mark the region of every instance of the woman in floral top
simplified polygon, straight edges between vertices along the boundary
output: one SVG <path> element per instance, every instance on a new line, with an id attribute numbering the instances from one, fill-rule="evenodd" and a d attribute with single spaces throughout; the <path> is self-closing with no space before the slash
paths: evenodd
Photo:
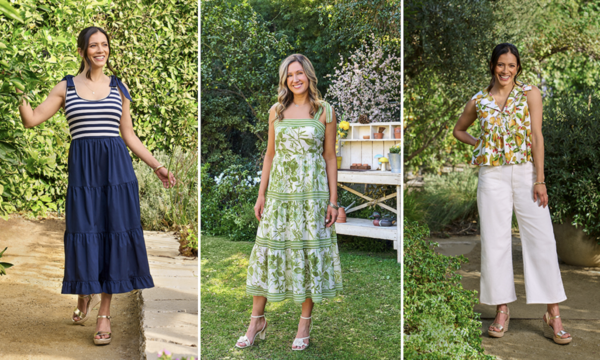
<path id="1" fill-rule="evenodd" d="M 452 133 L 457 139 L 474 147 L 472 164 L 480 166 L 477 199 L 480 221 L 482 246 L 480 296 L 481 303 L 497 306 L 497 316 L 487 332 L 491 337 L 502 337 L 509 327 L 510 313 L 506 303 L 516 301 L 511 254 L 511 225 L 513 209 L 517 217 L 523 250 L 524 271 L 527 303 L 547 304 L 547 311 L 543 317 L 544 334 L 560 344 L 566 344 L 572 341 L 571 335 L 564 331 L 559 314 L 558 303 L 566 300 L 559 267 L 551 219 L 548 207 L 548 197 L 544 179 L 544 147 L 542 131 L 542 99 L 539 88 L 516 81 L 522 70 L 517 48 L 513 44 L 503 43 L 493 49 L 490 64 L 491 81 L 488 87 L 474 95 L 467 104 Z M 478 119 L 481 131 L 478 139 L 470 135 L 466 130 Z"/>

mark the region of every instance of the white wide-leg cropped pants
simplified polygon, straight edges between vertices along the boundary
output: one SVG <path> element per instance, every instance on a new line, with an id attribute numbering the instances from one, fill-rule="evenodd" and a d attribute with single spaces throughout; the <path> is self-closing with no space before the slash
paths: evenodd
<path id="1" fill-rule="evenodd" d="M 481 260 L 480 303 L 491 305 L 498 305 L 516 301 L 512 260 L 511 223 L 513 207 L 517 218 L 521 237 L 523 256 L 525 284 L 527 304 L 552 304 L 566 300 L 557 257 L 556 246 L 549 209 L 539 206 L 539 202 L 533 202 L 533 184 L 536 180 L 535 168 L 532 161 L 524 164 L 497 166 L 483 166 L 479 168 L 479 179 L 477 193 L 477 201 L 480 219 L 482 253 Z"/>

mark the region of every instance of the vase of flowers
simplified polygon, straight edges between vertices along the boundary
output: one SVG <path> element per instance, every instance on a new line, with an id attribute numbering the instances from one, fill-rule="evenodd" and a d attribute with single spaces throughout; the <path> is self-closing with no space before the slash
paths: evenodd
<path id="1" fill-rule="evenodd" d="M 337 165 L 337 169 L 341 169 L 342 157 L 340 154 L 340 147 L 343 146 L 343 141 L 342 143 L 341 139 L 345 139 L 347 137 L 350 126 L 349 122 L 343 120 L 343 114 L 341 118 L 342 119 L 337 125 L 337 136 L 336 143 Z"/>
<path id="2" fill-rule="evenodd" d="M 388 154 L 388 157 L 392 173 L 401 173 L 401 143 L 391 147 Z"/>

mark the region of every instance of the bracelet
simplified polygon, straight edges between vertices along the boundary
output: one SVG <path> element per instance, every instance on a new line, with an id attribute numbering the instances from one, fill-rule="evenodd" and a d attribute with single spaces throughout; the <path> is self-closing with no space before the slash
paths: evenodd
<path id="1" fill-rule="evenodd" d="M 152 170 L 156 173 L 156 171 L 165 166 L 163 165 L 159 165 L 159 166 Z"/>
<path id="2" fill-rule="evenodd" d="M 537 185 L 545 185 L 545 181 L 543 182 L 534 182 L 534 186 Z"/>
<path id="3" fill-rule="evenodd" d="M 339 208 L 339 206 L 337 206 L 330 201 L 329 202 L 329 207 L 330 205 L 333 209 L 338 210 Z"/>

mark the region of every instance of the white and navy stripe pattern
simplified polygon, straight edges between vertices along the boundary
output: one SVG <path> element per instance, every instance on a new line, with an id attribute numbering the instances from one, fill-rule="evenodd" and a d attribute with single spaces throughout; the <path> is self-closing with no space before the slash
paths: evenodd
<path id="1" fill-rule="evenodd" d="M 67 89 L 65 105 L 65 112 L 71 135 L 73 140 L 84 137 L 101 136 L 116 137 L 120 136 L 119 131 L 120 121 L 122 113 L 122 102 L 119 90 L 120 88 L 126 98 L 131 99 L 125 87 L 116 76 L 111 76 L 110 89 L 110 93 L 106 98 L 99 100 L 88 100 L 80 98 L 75 88 L 72 74 L 64 78 L 67 82 Z"/>

